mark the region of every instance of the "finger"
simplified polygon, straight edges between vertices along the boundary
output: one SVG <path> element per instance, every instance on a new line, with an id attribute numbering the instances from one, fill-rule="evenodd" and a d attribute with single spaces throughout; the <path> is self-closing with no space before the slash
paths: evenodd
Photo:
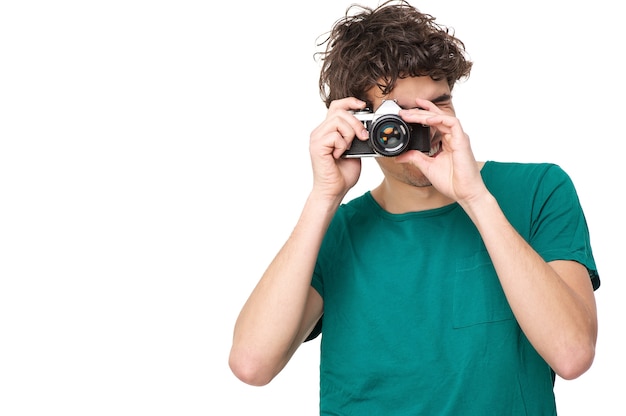
<path id="1" fill-rule="evenodd" d="M 356 137 L 361 140 L 366 140 L 370 136 L 362 121 L 356 118 L 352 113 L 345 111 L 335 112 L 333 119 L 328 120 L 328 125 L 329 131 L 338 131 L 345 140 L 349 143 Z"/>
<path id="2" fill-rule="evenodd" d="M 453 116 L 441 114 L 432 116 L 427 119 L 429 125 L 433 126 L 437 126 L 442 133 L 462 134 L 463 132 L 459 119 Z"/>
<path id="3" fill-rule="evenodd" d="M 358 120 L 352 112 L 365 107 L 366 103 L 353 97 L 349 97 L 340 100 L 336 100 L 331 103 L 324 122 L 317 127 L 313 133 L 317 140 L 313 139 L 312 144 L 315 142 L 327 149 L 323 152 L 326 154 L 332 153 L 335 158 L 339 158 L 350 146 L 355 137 L 363 140 L 367 139 L 369 135 L 362 121 Z"/>
<path id="4" fill-rule="evenodd" d="M 355 136 L 365 140 L 368 136 L 368 133 L 362 121 L 359 120 L 350 113 L 346 112 L 342 112 L 336 114 L 326 125 L 329 132 L 338 131 L 345 140 L 351 141 Z"/>
<path id="5" fill-rule="evenodd" d="M 350 146 L 352 139 L 347 140 L 346 138 L 342 136 L 340 132 L 336 131 L 334 135 L 333 148 L 332 154 L 335 159 L 340 159 L 341 157 Z"/>
<path id="6" fill-rule="evenodd" d="M 416 150 L 410 150 L 397 156 L 393 160 L 397 163 L 409 163 L 415 166 L 423 172 L 427 171 L 427 166 L 433 162 L 433 158 L 432 158 L 421 152 Z"/>
<path id="7" fill-rule="evenodd" d="M 442 114 L 443 112 L 437 105 L 430 101 L 425 99 L 417 98 L 415 100 L 418 108 L 424 110 L 435 113 L 436 114 Z"/>
<path id="8" fill-rule="evenodd" d="M 312 138 L 311 144 L 321 150 L 323 154 L 333 154 L 334 158 L 339 158 L 350 146 L 356 135 L 362 137 L 364 128 L 363 124 L 357 120 L 349 113 L 344 111 L 336 113 L 334 117 L 328 119 L 317 128 L 313 135 L 318 139 Z M 358 135 L 355 129 L 361 129 Z"/>
<path id="9" fill-rule="evenodd" d="M 341 99 L 332 101 L 329 107 L 329 114 L 335 111 L 340 110 L 346 111 L 353 110 L 357 110 L 364 109 L 367 103 L 354 97 L 348 97 Z"/>
<path id="10" fill-rule="evenodd" d="M 341 131 L 343 137 L 351 141 L 355 135 L 361 139 L 368 139 L 368 134 L 362 121 L 358 120 L 354 115 L 352 111 L 364 109 L 366 105 L 364 101 L 351 97 L 342 99 L 334 101 L 331 103 L 327 117 L 337 116 L 348 123 L 352 127 L 351 130 L 345 130 L 345 126 L 343 125 Z"/>

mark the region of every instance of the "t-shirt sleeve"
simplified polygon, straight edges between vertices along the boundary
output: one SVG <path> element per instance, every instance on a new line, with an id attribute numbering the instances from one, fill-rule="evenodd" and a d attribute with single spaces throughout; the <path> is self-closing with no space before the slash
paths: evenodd
<path id="1" fill-rule="evenodd" d="M 556 165 L 552 165 L 545 173 L 538 183 L 532 209 L 532 218 L 530 243 L 545 261 L 564 260 L 573 260 L 585 265 L 595 290 L 600 287 L 600 279 L 593 255 L 590 240 L 590 235 L 587 222 L 573 182 L 566 172 Z"/>

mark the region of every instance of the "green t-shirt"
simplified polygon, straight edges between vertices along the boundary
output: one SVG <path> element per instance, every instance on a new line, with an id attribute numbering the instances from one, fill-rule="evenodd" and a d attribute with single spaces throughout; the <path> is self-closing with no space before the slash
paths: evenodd
<path id="1" fill-rule="evenodd" d="M 324 300 L 320 374 L 320 412 L 324 415 L 481 415 L 556 415 L 552 371 L 526 339 L 512 313 L 479 233 L 461 207 L 456 203 L 436 209 L 402 214 L 391 214 L 383 210 L 368 192 L 340 207 L 331 223 L 320 250 L 312 283 Z M 512 225 L 546 261 L 561 259 L 578 261 L 588 268 L 595 290 L 599 285 L 586 222 L 574 186 L 565 172 L 554 164 L 524 164 L 487 162 L 482 169 L 483 179 Z"/>

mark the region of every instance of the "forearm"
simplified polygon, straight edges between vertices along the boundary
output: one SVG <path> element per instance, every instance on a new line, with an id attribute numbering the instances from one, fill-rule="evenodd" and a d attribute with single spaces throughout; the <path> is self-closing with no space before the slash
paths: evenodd
<path id="1" fill-rule="evenodd" d="M 316 259 L 326 230 L 340 201 L 325 202 L 312 195 L 307 200 L 300 217 L 292 233 L 265 272 L 242 309 L 235 325 L 231 358 L 231 367 L 235 361 L 247 369 L 242 371 L 256 374 L 248 377 L 265 379 L 260 384 L 267 382 L 281 370 L 301 342 L 304 313 L 307 307 L 307 300 Z"/>
<path id="2" fill-rule="evenodd" d="M 517 320 L 528 339 L 555 371 L 566 378 L 576 377 L 590 366 L 593 358 L 597 332 L 595 305 L 585 292 L 570 284 L 571 276 L 561 275 L 536 252 L 517 232 L 507 220 L 494 197 L 487 193 L 479 199 L 462 205 L 477 227 L 487 248 L 508 301 Z M 572 271 L 580 274 L 583 266 Z"/>

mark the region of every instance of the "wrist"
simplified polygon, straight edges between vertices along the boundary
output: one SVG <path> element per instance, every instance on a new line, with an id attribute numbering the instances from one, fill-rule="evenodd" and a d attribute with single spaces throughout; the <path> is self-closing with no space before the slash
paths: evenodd
<path id="1" fill-rule="evenodd" d="M 495 198 L 486 188 L 485 191 L 478 195 L 467 199 L 457 201 L 475 224 L 482 218 L 492 218 L 495 213 L 501 212 L 498 202 Z"/>

